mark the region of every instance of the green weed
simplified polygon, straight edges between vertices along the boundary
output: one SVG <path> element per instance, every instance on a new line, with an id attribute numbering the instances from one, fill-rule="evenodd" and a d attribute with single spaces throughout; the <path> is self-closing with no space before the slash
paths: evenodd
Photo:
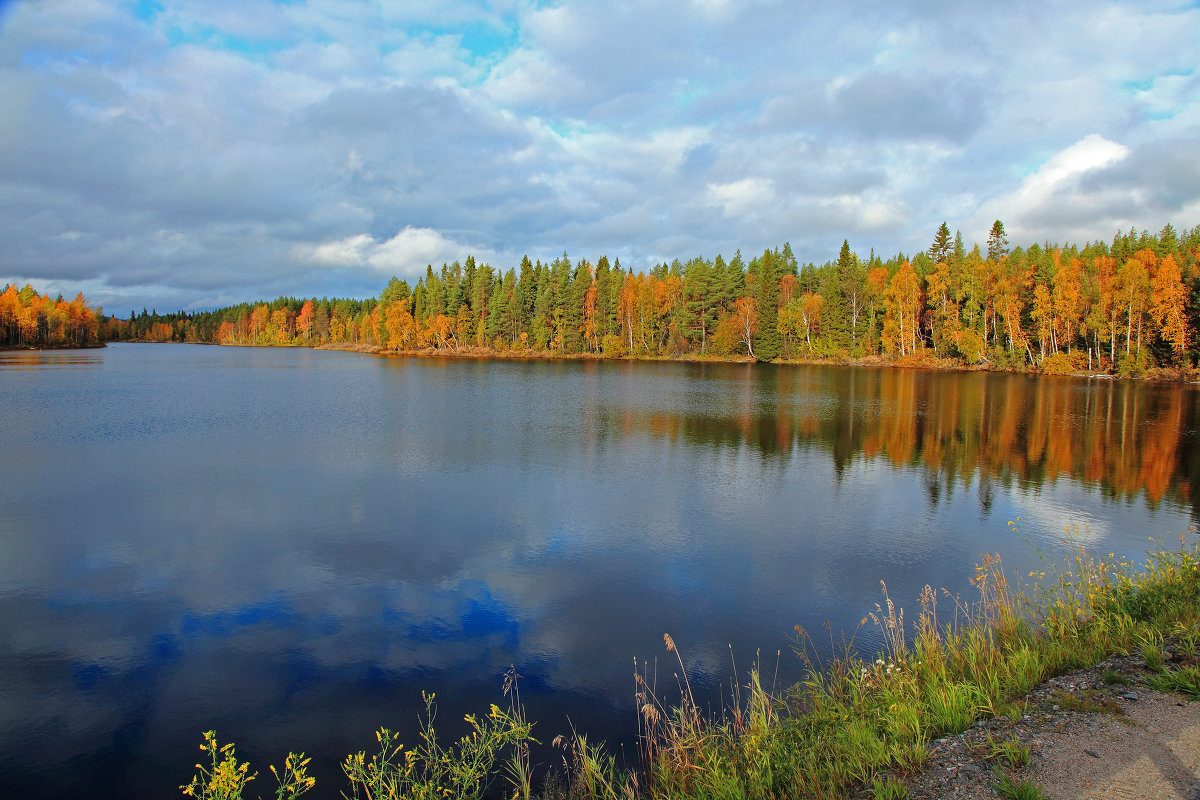
<path id="1" fill-rule="evenodd" d="M 992 759 L 1000 759 L 1006 762 L 1012 768 L 1019 768 L 1027 765 L 1030 759 L 1030 749 L 1015 739 L 1009 739 L 1001 743 L 996 743 L 989 735 L 988 742 L 989 753 L 988 757 Z"/>
<path id="2" fill-rule="evenodd" d="M 991 785 L 1000 795 L 1008 800 L 1049 800 L 1038 784 L 1030 778 L 1016 779 L 1001 770 L 996 770 L 997 781 Z"/>
<path id="3" fill-rule="evenodd" d="M 1102 696 L 1098 692 L 1089 690 L 1074 692 L 1063 690 L 1057 690 L 1051 696 L 1052 701 L 1064 710 L 1077 713 L 1104 713 L 1121 715 L 1125 712 L 1120 706 L 1111 700 Z"/>
<path id="4" fill-rule="evenodd" d="M 877 778 L 873 780 L 871 793 L 874 800 L 907 800 L 909 793 L 906 784 L 892 777 L 888 777 L 884 779 Z"/>
<path id="5" fill-rule="evenodd" d="M 1150 678 L 1147 683 L 1154 688 L 1164 692 L 1177 692 L 1188 696 L 1193 700 L 1200 700 L 1200 668 L 1193 666 L 1184 666 L 1171 671 L 1164 672 Z"/>
<path id="6" fill-rule="evenodd" d="M 1154 672 L 1161 672 L 1164 667 L 1164 658 L 1162 650 L 1160 646 L 1156 644 L 1147 644 L 1142 646 L 1142 654 L 1146 664 L 1147 668 Z"/>
<path id="7" fill-rule="evenodd" d="M 1104 669 L 1101 673 L 1101 678 L 1106 685 L 1121 685 L 1126 686 L 1131 684 L 1131 679 L 1127 676 L 1121 673 L 1111 669 Z"/>
<path id="8" fill-rule="evenodd" d="M 420 743 L 406 751 L 395 733 L 384 727 L 375 733 L 379 750 L 368 759 L 365 750 L 348 756 L 341 767 L 350 785 L 348 797 L 354 800 L 384 800 L 388 798 L 405 798 L 475 800 L 481 798 L 494 776 L 494 767 L 501 752 L 526 745 L 531 739 L 531 726 L 520 713 L 508 713 L 493 704 L 487 717 L 465 716 L 471 731 L 449 747 L 440 742 L 434 726 L 436 715 L 435 696 L 427 692 L 424 696 L 426 712 L 421 722 Z"/>
<path id="9" fill-rule="evenodd" d="M 242 800 L 247 785 L 256 779 L 257 773 L 250 773 L 248 762 L 241 762 L 237 759 L 234 743 L 219 745 L 214 730 L 203 733 L 204 740 L 199 749 L 207 755 L 208 764 L 196 764 L 197 773 L 189 784 L 179 787 L 184 795 L 202 800 Z M 315 779 L 307 775 L 306 770 L 309 760 L 304 754 L 289 753 L 285 761 L 282 778 L 274 766 L 269 767 L 277 781 L 276 800 L 286 800 L 300 796 L 313 787 Z"/>

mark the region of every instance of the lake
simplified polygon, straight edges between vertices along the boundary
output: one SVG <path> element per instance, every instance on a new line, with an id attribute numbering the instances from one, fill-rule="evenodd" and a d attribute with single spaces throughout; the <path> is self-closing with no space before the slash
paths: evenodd
<path id="1" fill-rule="evenodd" d="M 1170 542 L 1192 524 L 1200 474 L 1197 387 L 1017 375 L 806 366 L 629 362 L 394 359 L 311 350 L 120 344 L 97 351 L 0 352 L 0 797 L 168 797 L 191 778 L 202 731 L 213 728 L 261 773 L 254 793 L 273 791 L 267 768 L 292 748 L 315 755 L 316 797 L 336 797 L 343 786 L 337 764 L 347 753 L 375 747 L 374 729 L 385 724 L 413 741 L 422 690 L 436 691 L 445 725 L 502 699 L 501 676 L 512 664 L 542 742 L 575 727 L 626 749 L 635 732 L 634 659 L 658 660 L 659 684 L 674 684 L 662 634 L 678 643 L 692 684 L 716 705 L 756 659 L 780 685 L 802 674 L 792 649 L 799 624 L 824 648 L 845 638 L 872 655 L 880 639 L 859 621 L 881 600 L 880 581 L 910 610 L 925 583 L 967 595 L 973 567 L 985 552 L 999 552 L 1010 569 L 1030 570 L 1038 558 L 1006 524 L 1018 517 L 1044 547 L 1064 545 L 1071 525 L 1097 551 L 1142 555 L 1153 536 Z"/>

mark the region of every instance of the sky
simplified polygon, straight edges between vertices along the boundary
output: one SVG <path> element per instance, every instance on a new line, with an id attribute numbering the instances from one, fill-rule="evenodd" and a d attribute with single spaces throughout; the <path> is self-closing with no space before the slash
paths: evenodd
<path id="1" fill-rule="evenodd" d="M 844 238 L 860 255 L 924 251 L 941 221 L 982 245 L 993 220 L 1002 219 L 1013 245 L 1111 240 L 1115 231 L 1200 225 L 1200 2 L 852 2 L 694 0 L 611 2 L 300 0 L 0 0 L 0 279 L 101 303 L 108 313 L 207 308 L 280 296 L 375 296 L 392 275 L 409 280 L 469 254 L 506 271 L 527 254 L 534 259 L 615 257 L 636 270 L 676 258 L 757 253 L 790 242 L 801 263 L 834 259 Z"/>

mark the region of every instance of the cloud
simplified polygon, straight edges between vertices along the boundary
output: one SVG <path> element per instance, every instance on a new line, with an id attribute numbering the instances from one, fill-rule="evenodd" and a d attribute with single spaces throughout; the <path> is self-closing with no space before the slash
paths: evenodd
<path id="1" fill-rule="evenodd" d="M 370 234 L 362 233 L 334 241 L 314 245 L 299 245 L 294 252 L 296 258 L 324 266 L 342 268 L 369 268 L 382 276 L 395 275 L 414 279 L 424 274 L 426 266 L 460 260 L 472 250 L 462 243 L 449 238 L 430 228 L 406 227 L 385 241 L 376 241 Z M 476 248 L 475 253 L 482 255 L 482 251 Z"/>
<path id="2" fill-rule="evenodd" d="M 995 218 L 1005 221 L 1011 241 L 1027 243 L 1047 241 L 1060 243 L 1110 237 L 1113 231 L 1147 227 L 1155 229 L 1168 222 L 1191 227 L 1198 207 L 1196 189 L 1200 182 L 1200 166 L 1185 155 L 1200 144 L 1200 128 L 1183 137 L 1126 145 L 1092 133 L 1049 158 L 1025 179 L 1013 192 L 986 201 L 973 221 L 970 229 L 982 233 Z"/>
<path id="3" fill-rule="evenodd" d="M 511 267 L 521 256 L 615 256 L 636 269 L 676 257 L 761 250 L 790 240 L 802 260 L 825 261 L 847 237 L 856 250 L 921 250 L 941 220 L 979 237 L 996 217 L 1006 220 L 1013 241 L 1109 237 L 1114 226 L 1190 226 L 1200 202 L 1200 177 L 1188 162 L 1200 127 L 1200 85 L 1190 53 L 1200 34 L 1200 9 L 1161 5 L 1029 4 L 1014 10 L 953 4 L 879 3 L 865 10 L 768 2 L 658 2 L 421 4 L 180 2 L 142 17 L 114 0 L 51 0 L 10 5 L 0 35 L 0 268 L 9 276 L 64 285 L 76 280 L 121 303 L 194 307 L 218 297 L 376 293 L 378 274 L 466 256 L 466 245 Z"/>
<path id="4" fill-rule="evenodd" d="M 1057 154 L 1043 165 L 1038 171 L 1025 180 L 1015 196 L 1025 205 L 1035 205 L 1043 202 L 1055 193 L 1090 171 L 1108 166 L 1125 158 L 1129 152 L 1129 148 L 1106 139 L 1098 134 L 1093 133 Z"/>
<path id="5" fill-rule="evenodd" d="M 747 178 L 738 181 L 722 184 L 708 184 L 708 193 L 713 203 L 721 207 L 724 213 L 729 216 L 740 216 L 752 210 L 758 209 L 774 199 L 775 193 L 770 181 L 756 178 Z"/>

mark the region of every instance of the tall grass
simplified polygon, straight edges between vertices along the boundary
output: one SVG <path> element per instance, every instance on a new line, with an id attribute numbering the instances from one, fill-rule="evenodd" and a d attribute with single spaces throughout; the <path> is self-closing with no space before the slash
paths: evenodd
<path id="1" fill-rule="evenodd" d="M 554 742 L 563 749 L 566 780 L 546 785 L 539 793 L 556 798 L 841 798 L 850 787 L 872 787 L 876 796 L 899 796 L 902 790 L 892 778 L 880 779 L 880 771 L 914 772 L 927 761 L 929 740 L 967 728 L 980 716 L 1015 712 L 1011 702 L 1048 677 L 1122 653 L 1154 651 L 1166 636 L 1185 635 L 1195 646 L 1200 615 L 1200 549 L 1182 536 L 1180 549 L 1155 551 L 1142 564 L 1074 549 L 1063 558 L 1042 554 L 1045 569 L 1011 580 L 997 556 L 985 557 L 972 579 L 976 597 L 968 601 L 925 587 L 911 628 L 884 586 L 883 602 L 866 618 L 882 632 L 883 648 L 872 661 L 861 659 L 848 644 L 841 656 L 822 663 L 800 629 L 797 652 L 807 665 L 806 678 L 781 692 L 764 686 L 757 663 L 718 715 L 703 713 L 697 703 L 678 647 L 668 634 L 663 641 L 676 669 L 672 701 L 665 700 L 646 667 L 636 673 L 641 770 L 620 772 L 614 758 L 579 734 Z M 535 797 L 528 756 L 531 732 L 513 685 L 509 685 L 510 711 L 493 708 L 486 720 L 467 719 L 474 731 L 454 748 L 441 748 L 432 727 L 432 703 L 418 748 L 402 752 L 390 731 L 379 732 L 380 752 L 367 761 L 364 752 L 348 758 L 344 769 L 354 798 L 411 797 L 476 798 L 490 786 L 518 799 Z M 1190 673 L 1173 679 L 1184 692 L 1196 693 L 1196 676 Z M 939 614 L 939 598 L 949 604 L 948 620 Z M 1009 525 L 1024 536 L 1019 519 Z"/>

